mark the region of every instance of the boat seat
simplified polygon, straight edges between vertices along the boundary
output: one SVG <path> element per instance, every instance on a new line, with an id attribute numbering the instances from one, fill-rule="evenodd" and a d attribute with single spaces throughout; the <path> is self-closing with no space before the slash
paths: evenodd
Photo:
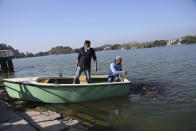
<path id="1" fill-rule="evenodd" d="M 47 83 L 51 80 L 49 78 L 45 80 L 44 83 Z"/>
<path id="2" fill-rule="evenodd" d="M 80 84 L 88 84 L 88 83 L 85 76 L 80 76 L 79 78 Z"/>
<path id="3" fill-rule="evenodd" d="M 52 79 L 49 78 L 45 79 L 44 83 L 49 83 L 58 84 L 58 83 L 57 79 Z"/>

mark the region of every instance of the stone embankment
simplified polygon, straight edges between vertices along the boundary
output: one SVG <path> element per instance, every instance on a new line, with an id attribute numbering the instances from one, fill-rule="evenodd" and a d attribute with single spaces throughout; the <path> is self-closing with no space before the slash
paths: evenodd
<path id="1" fill-rule="evenodd" d="M 9 98 L 7 95 L 7 94 L 3 88 L 1 88 L 0 91 L 0 130 L 3 131 L 57 131 L 61 130 L 76 131 L 85 131 L 89 129 L 80 124 L 79 121 L 71 119 L 71 118 L 67 116 L 63 116 L 55 112 L 49 111 L 26 110 L 24 111 L 15 111 L 12 109 L 12 105 L 8 102 Z"/>

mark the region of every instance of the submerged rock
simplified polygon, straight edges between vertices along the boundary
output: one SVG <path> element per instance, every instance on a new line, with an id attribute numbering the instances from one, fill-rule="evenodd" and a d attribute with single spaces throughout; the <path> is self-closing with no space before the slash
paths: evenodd
<path id="1" fill-rule="evenodd" d="M 163 92 L 163 88 L 160 87 L 158 83 L 150 84 L 141 83 L 143 84 L 139 83 L 134 83 L 133 85 L 132 83 L 132 88 L 130 89 L 129 96 L 131 100 L 133 99 L 137 101 L 138 100 L 148 100 L 148 101 L 150 100 L 155 101 L 163 98 L 161 97 L 164 97 Z"/>

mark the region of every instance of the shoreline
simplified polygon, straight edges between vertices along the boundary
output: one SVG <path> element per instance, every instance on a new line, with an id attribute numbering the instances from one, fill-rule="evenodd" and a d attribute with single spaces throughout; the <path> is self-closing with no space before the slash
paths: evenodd
<path id="1" fill-rule="evenodd" d="M 178 44 L 171 45 L 167 46 L 169 45 L 154 46 L 150 47 L 144 47 L 132 48 L 124 49 L 126 48 L 121 49 L 123 48 L 119 49 L 109 49 L 101 50 L 97 50 L 95 49 L 100 47 L 92 47 L 94 48 L 96 52 L 107 51 L 122 50 L 129 50 L 144 49 L 152 48 L 161 47 L 169 47 L 178 46 L 187 45 L 191 45 L 196 44 L 196 43 L 192 43 L 190 44 L 184 44 L 176 45 Z M 35 54 L 35 56 L 21 57 L 16 58 L 16 57 L 12 59 L 30 58 L 37 57 L 51 56 L 60 55 L 72 54 L 76 54 L 79 52 L 70 52 L 72 53 L 68 53 L 54 54 L 40 55 L 36 56 Z M 76 50 L 75 48 L 74 50 Z"/>
<path id="2" fill-rule="evenodd" d="M 0 130 L 15 130 L 19 131 L 24 130 L 32 131 L 41 130 L 54 130 L 52 131 L 66 130 L 85 131 L 89 128 L 83 125 L 77 120 L 72 119 L 71 117 L 62 115 L 58 113 L 48 110 L 39 108 L 33 109 L 24 109 L 27 107 L 24 107 L 20 106 L 26 102 L 24 101 L 16 101 L 12 99 L 10 99 L 7 93 L 4 88 L 5 87 L 0 87 L 0 116 L 1 114 L 0 123 Z"/>

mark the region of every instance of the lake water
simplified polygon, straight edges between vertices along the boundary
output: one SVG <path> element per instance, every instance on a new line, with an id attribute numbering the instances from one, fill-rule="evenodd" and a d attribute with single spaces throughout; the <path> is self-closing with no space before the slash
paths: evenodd
<path id="1" fill-rule="evenodd" d="M 150 131 L 154 130 L 165 131 L 196 131 L 196 45 L 188 45 L 152 48 L 144 49 L 126 50 L 104 51 L 96 52 L 98 60 L 98 72 L 96 73 L 92 70 L 92 74 L 108 74 L 109 65 L 117 55 L 123 56 L 123 67 L 128 73 L 126 77 L 133 82 L 131 89 L 128 95 L 116 98 L 107 99 L 89 102 L 70 104 L 45 104 L 44 107 L 57 112 L 71 116 L 72 118 L 81 120 L 83 124 L 85 124 L 93 127 L 97 127 L 93 129 L 117 130 Z M 15 68 L 15 77 L 44 76 L 58 76 L 58 72 L 63 72 L 63 76 L 70 75 L 74 75 L 75 71 L 75 62 L 78 54 L 68 54 L 66 55 L 60 55 L 39 57 L 19 59 L 14 59 L 13 61 Z"/>

